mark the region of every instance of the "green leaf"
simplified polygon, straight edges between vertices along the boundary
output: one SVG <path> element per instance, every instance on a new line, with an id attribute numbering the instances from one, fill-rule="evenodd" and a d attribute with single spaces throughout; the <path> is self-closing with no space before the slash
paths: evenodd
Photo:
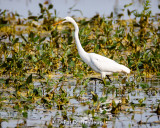
<path id="1" fill-rule="evenodd" d="M 41 15 L 37 18 L 40 19 L 44 18 L 43 17 L 43 15 Z"/>
<path id="2" fill-rule="evenodd" d="M 104 103 L 107 99 L 107 97 L 101 97 L 100 99 L 101 103 Z"/>
<path id="3" fill-rule="evenodd" d="M 149 85 L 146 83 L 142 83 L 139 85 L 143 88 L 141 89 L 149 88 Z"/>
<path id="4" fill-rule="evenodd" d="M 26 82 L 27 84 L 32 83 L 32 73 L 26 80 Z"/>
<path id="5" fill-rule="evenodd" d="M 17 43 L 19 40 L 19 38 L 16 38 L 13 42 L 13 44 Z"/>
<path id="6" fill-rule="evenodd" d="M 31 31 L 29 35 L 29 39 L 30 37 L 33 42 L 34 38 L 35 34 Z"/>
<path id="7" fill-rule="evenodd" d="M 39 7 L 42 8 L 43 8 L 43 6 L 40 2 L 39 4 Z"/>
<path id="8" fill-rule="evenodd" d="M 40 37 L 38 36 L 34 38 L 34 42 L 37 42 Z"/>
<path id="9" fill-rule="evenodd" d="M 131 6 L 133 3 L 130 3 L 125 5 L 124 4 L 124 8 Z"/>
<path id="10" fill-rule="evenodd" d="M 72 60 L 69 64 L 70 67 L 75 67 L 75 62 L 73 61 Z"/>
<path id="11" fill-rule="evenodd" d="M 51 3 L 48 7 L 48 9 L 52 9 L 53 7 L 53 5 Z"/>
<path id="12" fill-rule="evenodd" d="M 29 16 L 28 19 L 32 19 L 37 21 L 37 16 Z"/>
<path id="13" fill-rule="evenodd" d="M 113 18 L 113 12 L 111 12 L 110 17 L 111 18 Z"/>
<path id="14" fill-rule="evenodd" d="M 46 38 L 47 37 L 44 37 L 39 40 L 40 43 L 44 41 Z"/>
<path id="15" fill-rule="evenodd" d="M 27 118 L 28 117 L 28 113 L 27 112 L 23 112 L 22 114 L 24 118 Z"/>
<path id="16" fill-rule="evenodd" d="M 56 37 L 58 35 L 57 28 L 51 32 L 52 37 Z"/>
<path id="17" fill-rule="evenodd" d="M 130 10 L 128 8 L 127 10 L 128 16 L 132 15 L 131 14 Z"/>
<path id="18" fill-rule="evenodd" d="M 92 94 L 92 98 L 93 102 L 97 102 L 98 100 L 98 95 L 93 92 L 91 92 Z"/>
<path id="19" fill-rule="evenodd" d="M 65 56 L 67 56 L 71 53 L 71 49 L 68 49 L 65 54 Z"/>

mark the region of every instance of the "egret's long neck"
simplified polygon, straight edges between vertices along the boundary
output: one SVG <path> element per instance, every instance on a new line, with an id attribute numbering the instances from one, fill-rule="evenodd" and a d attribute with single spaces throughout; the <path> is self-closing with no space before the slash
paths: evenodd
<path id="1" fill-rule="evenodd" d="M 79 39 L 78 32 L 79 34 L 79 29 L 77 23 L 75 21 L 71 23 L 74 25 L 75 29 L 75 39 L 78 51 L 79 54 L 82 59 L 87 63 L 89 60 L 87 59 L 89 59 L 87 55 L 87 52 L 83 51 L 85 50 L 83 49 Z"/>

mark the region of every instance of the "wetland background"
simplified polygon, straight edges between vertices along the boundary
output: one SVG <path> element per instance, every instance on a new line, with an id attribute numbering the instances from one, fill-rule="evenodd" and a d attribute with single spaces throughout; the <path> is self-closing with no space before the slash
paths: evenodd
<path id="1" fill-rule="evenodd" d="M 159 49 L 160 39 L 160 13 L 152 13 L 151 2 L 147 0 L 138 2 L 143 7 L 138 11 L 135 9 L 131 10 L 134 5 L 135 1 L 131 1 L 131 3 L 124 4 L 123 8 L 119 11 L 112 11 L 107 15 L 96 14 L 91 17 L 83 18 L 83 11 L 75 8 L 77 6 L 73 6 L 66 12 L 72 16 L 72 12 L 78 12 L 81 16 L 75 17 L 80 29 L 79 37 L 83 48 L 88 52 L 94 52 L 103 55 L 127 66 L 132 70 L 131 74 L 127 76 L 118 74 L 114 74 L 111 78 L 113 82 L 111 83 L 107 82 L 105 86 L 97 81 L 95 90 L 95 82 L 88 79 L 93 76 L 100 77 L 90 69 L 80 58 L 77 51 L 73 36 L 74 30 L 73 26 L 69 24 L 53 26 L 53 24 L 62 19 L 58 14 L 52 2 L 44 2 L 37 4 L 39 8 L 39 13 L 35 15 L 30 10 L 27 16 L 23 16 L 13 11 L 13 12 L 2 9 L 0 11 L 0 121 L 1 127 L 91 127 L 159 127 L 160 121 L 159 117 L 160 113 L 160 81 L 159 77 L 160 57 Z M 160 5 L 156 5 L 158 9 Z M 128 18 L 124 18 L 126 14 Z"/>

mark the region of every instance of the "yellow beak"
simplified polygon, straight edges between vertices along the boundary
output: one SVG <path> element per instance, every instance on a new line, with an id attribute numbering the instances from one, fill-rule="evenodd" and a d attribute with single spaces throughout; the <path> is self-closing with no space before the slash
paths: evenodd
<path id="1" fill-rule="evenodd" d="M 53 26 L 59 24 L 63 22 L 63 20 L 58 22 L 54 24 L 53 25 Z"/>

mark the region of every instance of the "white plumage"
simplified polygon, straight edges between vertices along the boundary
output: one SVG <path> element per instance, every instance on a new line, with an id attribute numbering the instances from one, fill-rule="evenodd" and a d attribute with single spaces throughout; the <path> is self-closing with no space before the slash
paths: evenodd
<path id="1" fill-rule="evenodd" d="M 113 60 L 108 58 L 95 53 L 89 53 L 85 52 L 80 43 L 78 35 L 79 31 L 78 25 L 77 24 L 73 18 L 69 17 L 65 17 L 63 23 L 66 22 L 70 22 L 74 25 L 75 29 L 75 39 L 78 51 L 79 54 L 83 61 L 89 65 L 92 69 L 98 73 L 100 73 L 102 79 L 105 78 L 106 75 L 111 75 L 113 73 L 119 72 L 130 73 L 130 69 L 123 65 L 119 64 Z"/>

